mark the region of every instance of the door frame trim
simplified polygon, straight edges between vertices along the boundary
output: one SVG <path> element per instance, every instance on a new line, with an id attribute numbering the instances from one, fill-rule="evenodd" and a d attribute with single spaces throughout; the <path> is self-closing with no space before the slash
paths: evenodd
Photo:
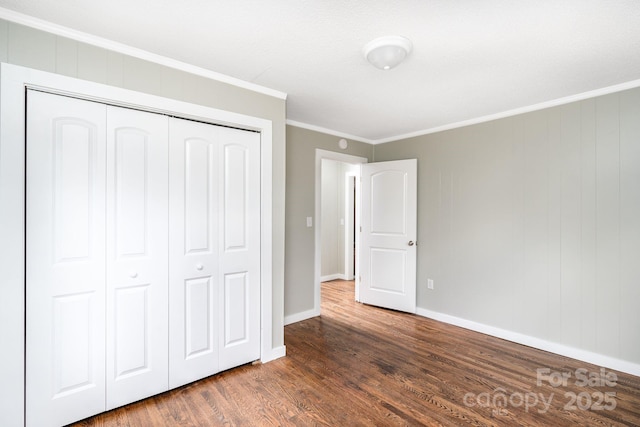
<path id="1" fill-rule="evenodd" d="M 321 290 L 321 254 L 322 250 L 321 241 L 321 180 L 322 159 L 333 160 L 353 164 L 357 164 L 368 163 L 368 158 L 337 152 L 320 149 L 316 149 L 315 158 L 315 221 L 316 223 L 314 237 L 314 306 L 309 317 L 320 316 Z M 356 225 L 360 222 L 356 216 L 356 218 Z M 355 275 L 357 279 L 358 272 L 356 270 Z M 358 205 L 357 199 L 355 204 Z M 356 189 L 358 187 L 356 182 Z M 356 261 L 356 268 L 358 264 Z M 359 212 L 358 208 L 355 209 Z"/>
<path id="2" fill-rule="evenodd" d="M 345 241 L 344 252 L 344 276 L 345 280 L 355 280 L 356 272 L 354 266 L 355 249 L 354 244 L 356 239 L 351 237 L 355 235 L 356 229 L 356 215 L 359 210 L 357 207 L 357 199 L 355 196 L 356 186 L 358 182 L 358 174 L 355 172 L 346 172 L 344 182 L 345 197 L 344 199 L 345 205 L 344 216 L 345 222 L 344 237 Z M 356 300 L 359 298 L 356 295 Z"/>
<path id="3" fill-rule="evenodd" d="M 9 64 L 1 63 L 0 68 L 0 242 L 11 242 L 0 245 L 0 266 L 3 296 L 0 300 L 0 340 L 16 351 L 4 352 L 0 356 L 0 377 L 4 379 L 0 390 L 0 412 L 3 422 L 8 425 L 24 425 L 25 320 L 25 127 L 26 113 L 25 104 L 27 87 L 54 93 L 115 105 L 171 115 L 184 118 L 260 132 L 261 136 L 260 162 L 261 166 L 261 273 L 261 361 L 265 362 L 284 356 L 284 347 L 273 348 L 272 249 L 272 122 L 268 120 L 148 94 Z"/>

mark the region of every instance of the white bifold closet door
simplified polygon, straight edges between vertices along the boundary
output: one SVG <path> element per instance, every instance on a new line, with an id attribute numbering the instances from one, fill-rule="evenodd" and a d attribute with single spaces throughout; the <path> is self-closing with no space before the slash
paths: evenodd
<path id="1" fill-rule="evenodd" d="M 260 134 L 180 119 L 170 119 L 170 126 L 170 354 L 170 387 L 176 387 L 226 369 L 258 359 L 260 355 L 260 214 Z"/>
<path id="2" fill-rule="evenodd" d="M 200 123 L 177 119 L 170 122 L 170 158 L 171 166 L 170 183 L 171 199 L 169 208 L 171 221 L 170 246 L 170 341 L 169 354 L 170 372 L 169 377 L 170 387 L 174 388 L 218 372 L 219 347 L 218 342 L 218 278 L 219 274 L 218 251 L 218 235 L 219 202 L 217 197 L 219 185 L 219 128 Z"/>
<path id="3" fill-rule="evenodd" d="M 60 96 L 29 91 L 27 103 L 27 198 L 26 399 L 26 419 L 28 426 L 61 425 L 167 390 L 167 372 L 167 279 L 167 117 Z"/>
<path id="4" fill-rule="evenodd" d="M 27 97 L 26 361 L 26 419 L 29 426 L 64 425 L 260 358 L 260 134 L 29 90 Z"/>
<path id="5" fill-rule="evenodd" d="M 107 107 L 107 144 L 106 269 L 107 277 L 106 290 L 106 346 L 107 410 L 168 390 L 168 314 L 167 309 L 168 299 L 168 153 L 167 116 L 117 107 Z"/>
<path id="6" fill-rule="evenodd" d="M 29 91 L 28 99 L 27 145 L 26 244 L 26 424 L 32 426 L 63 425 L 105 410 L 105 281 L 106 127 L 104 105 Z"/>
<path id="7" fill-rule="evenodd" d="M 220 235 L 218 244 L 220 249 L 219 258 L 220 269 L 219 273 L 220 341 L 219 369 L 222 371 L 260 358 L 260 148 L 260 134 L 229 128 L 220 128 L 220 154 L 221 158 L 219 199 L 221 203 L 219 225 Z"/>

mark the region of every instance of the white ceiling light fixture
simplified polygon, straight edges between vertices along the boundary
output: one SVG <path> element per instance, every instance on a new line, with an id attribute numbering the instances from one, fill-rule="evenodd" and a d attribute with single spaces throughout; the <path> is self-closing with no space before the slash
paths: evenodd
<path id="1" fill-rule="evenodd" d="M 399 36 L 384 36 L 373 40 L 365 45 L 363 51 L 365 58 L 373 65 L 377 68 L 383 70 L 390 70 L 398 65 L 408 56 L 412 49 L 412 42 L 406 38 Z"/>

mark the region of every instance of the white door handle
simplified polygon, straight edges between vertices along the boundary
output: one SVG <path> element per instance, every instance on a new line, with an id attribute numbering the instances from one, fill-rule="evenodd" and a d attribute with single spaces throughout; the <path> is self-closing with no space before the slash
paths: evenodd
<path id="1" fill-rule="evenodd" d="M 138 273 L 137 272 L 133 272 L 128 275 L 132 278 L 136 278 L 138 275 Z"/>
<path id="2" fill-rule="evenodd" d="M 203 270 L 203 265 L 201 264 L 197 264 L 196 267 L 196 269 L 200 271 L 201 270 Z"/>

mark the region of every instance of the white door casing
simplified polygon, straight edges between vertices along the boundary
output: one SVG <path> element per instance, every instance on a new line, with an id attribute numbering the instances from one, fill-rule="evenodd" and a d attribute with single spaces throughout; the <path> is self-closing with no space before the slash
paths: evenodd
<path id="1" fill-rule="evenodd" d="M 345 280 L 354 280 L 355 276 L 355 247 L 356 207 L 356 198 L 355 191 L 358 180 L 358 171 L 353 172 L 348 172 L 345 176 L 345 205 L 344 218 L 345 222 L 344 233 L 344 255 L 344 272 Z"/>
<path id="2" fill-rule="evenodd" d="M 360 301 L 364 303 L 412 313 L 416 312 L 416 278 L 417 168 L 417 159 L 403 160 L 365 164 L 361 165 L 361 216 L 360 273 L 359 293 Z"/>
<path id="3" fill-rule="evenodd" d="M 26 290 L 26 424 L 35 426 L 67 424 L 105 410 L 105 175 L 106 154 L 105 131 L 105 105 L 30 91 L 28 97 L 26 279 L 29 284 Z"/>
<path id="4" fill-rule="evenodd" d="M 107 219 L 106 223 L 107 249 L 107 292 L 106 296 L 107 310 L 107 391 L 106 410 L 111 409 L 167 390 L 168 349 L 168 273 L 167 268 L 168 252 L 168 141 L 167 130 L 168 116 L 117 107 L 108 106 L 107 111 Z"/>

